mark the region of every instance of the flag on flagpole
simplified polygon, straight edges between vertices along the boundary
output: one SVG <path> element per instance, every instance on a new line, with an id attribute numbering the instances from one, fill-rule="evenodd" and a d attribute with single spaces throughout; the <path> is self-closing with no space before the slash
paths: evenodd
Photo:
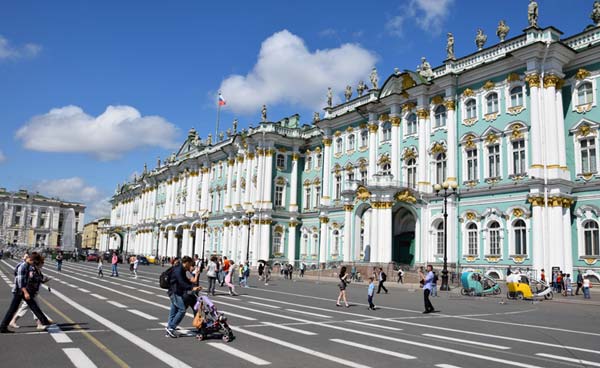
<path id="1" fill-rule="evenodd" d="M 226 102 L 221 93 L 219 93 L 218 96 L 218 104 L 219 106 L 223 106 L 226 105 Z"/>

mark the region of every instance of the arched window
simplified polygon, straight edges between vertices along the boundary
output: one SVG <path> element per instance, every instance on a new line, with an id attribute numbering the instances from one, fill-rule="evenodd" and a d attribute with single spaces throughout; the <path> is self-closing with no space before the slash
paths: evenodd
<path id="1" fill-rule="evenodd" d="M 593 102 L 593 92 L 592 83 L 588 82 L 583 82 L 577 89 L 578 101 L 578 105 L 582 105 L 589 104 Z"/>
<path id="2" fill-rule="evenodd" d="M 513 166 L 512 164 L 513 175 L 523 175 L 526 171 L 525 143 L 525 139 L 519 139 L 511 141 L 513 160 Z"/>
<path id="3" fill-rule="evenodd" d="M 596 162 L 596 157 L 595 136 L 590 138 L 585 138 L 579 141 L 580 143 L 581 169 L 583 174 L 591 173 L 595 173 L 597 171 Z"/>
<path id="4" fill-rule="evenodd" d="M 320 185 L 316 185 L 314 189 L 315 193 L 315 203 L 314 207 L 317 208 L 320 206 L 321 193 L 321 189 Z"/>
<path id="5" fill-rule="evenodd" d="M 406 162 L 407 168 L 407 183 L 408 187 L 412 188 L 416 188 L 417 174 L 417 169 L 416 160 L 415 158 L 411 158 Z"/>
<path id="6" fill-rule="evenodd" d="M 407 135 L 416 134 L 417 132 L 417 121 L 416 114 L 412 113 L 414 114 L 410 114 L 407 118 L 407 125 L 406 123 L 407 129 Z"/>
<path id="7" fill-rule="evenodd" d="M 382 125 L 382 141 L 387 141 L 391 140 L 391 123 L 389 122 L 387 122 Z"/>
<path id="8" fill-rule="evenodd" d="M 515 255 L 527 255 L 527 244 L 526 229 L 526 225 L 523 220 L 519 219 L 513 223 L 514 238 L 515 246 Z"/>
<path id="9" fill-rule="evenodd" d="M 597 222 L 590 220 L 584 223 L 584 250 L 586 256 L 600 256 L 599 228 Z"/>
<path id="10" fill-rule="evenodd" d="M 340 244 L 340 234 L 338 230 L 337 229 L 333 231 L 333 240 L 332 255 L 337 255 L 339 254 Z"/>
<path id="11" fill-rule="evenodd" d="M 346 179 L 349 183 L 350 182 L 355 180 L 355 175 L 354 170 L 353 168 L 348 171 L 347 170 Z"/>
<path id="12" fill-rule="evenodd" d="M 312 157 L 310 154 L 308 157 L 307 155 L 306 162 L 306 171 L 310 171 L 312 168 Z"/>
<path id="13" fill-rule="evenodd" d="M 465 105 L 466 109 L 466 118 L 469 119 L 476 119 L 477 117 L 477 112 L 476 103 L 475 99 L 469 99 L 466 103 Z"/>
<path id="14" fill-rule="evenodd" d="M 275 230 L 273 234 L 273 239 L 272 243 L 273 251 L 273 255 L 282 255 L 283 253 L 283 235 L 284 235 L 282 230 Z"/>
<path id="15" fill-rule="evenodd" d="M 488 114 L 497 113 L 499 110 L 499 105 L 498 94 L 494 92 L 495 93 L 491 93 L 486 97 L 487 107 L 487 112 Z"/>
<path id="16" fill-rule="evenodd" d="M 361 131 L 360 140 L 361 138 L 361 148 L 364 148 L 368 146 L 368 140 L 369 142 L 368 136 L 368 132 L 366 129 Z"/>
<path id="17" fill-rule="evenodd" d="M 359 174 L 360 172 L 360 180 L 362 185 L 366 185 L 367 181 L 368 170 L 366 165 L 362 165 L 361 164 Z"/>
<path id="18" fill-rule="evenodd" d="M 434 119 L 435 117 L 435 127 L 441 127 L 446 126 L 447 114 L 447 112 L 445 106 L 441 105 L 439 105 L 435 110 Z"/>
<path id="19" fill-rule="evenodd" d="M 440 184 L 444 182 L 446 179 L 447 172 L 446 155 L 445 153 L 440 153 L 435 157 L 436 179 L 436 183 Z"/>
<path id="20" fill-rule="evenodd" d="M 444 251 L 444 226 L 443 221 L 439 221 L 439 222 L 436 227 L 436 254 L 439 255 L 443 255 Z"/>
<path id="21" fill-rule="evenodd" d="M 492 221 L 488 226 L 489 245 L 489 249 L 490 255 L 501 255 L 501 249 L 500 226 L 497 221 Z"/>
<path id="22" fill-rule="evenodd" d="M 522 86 L 516 86 L 510 90 L 511 107 L 523 106 L 523 90 Z"/>
<path id="23" fill-rule="evenodd" d="M 336 139 L 336 153 L 341 154 L 343 150 L 343 141 L 341 137 Z"/>
<path id="24" fill-rule="evenodd" d="M 304 233 L 302 237 L 302 241 L 301 245 L 300 254 L 302 256 L 306 256 L 308 247 L 308 234 Z"/>
<path id="25" fill-rule="evenodd" d="M 478 152 L 477 148 L 467 149 L 466 153 L 467 159 L 466 157 L 467 163 L 467 181 L 478 181 Z"/>
<path id="26" fill-rule="evenodd" d="M 336 175 L 335 178 L 335 195 L 334 199 L 339 200 L 341 197 L 341 193 L 342 179 L 341 175 Z"/>
<path id="27" fill-rule="evenodd" d="M 316 160 L 315 161 L 314 166 L 317 168 L 321 167 L 322 158 L 322 154 L 320 153 L 319 152 L 316 156 Z"/>
<path id="28" fill-rule="evenodd" d="M 355 148 L 355 136 L 354 134 L 350 134 L 348 137 L 347 142 L 347 150 L 354 150 Z"/>
<path id="29" fill-rule="evenodd" d="M 276 184 L 275 188 L 274 203 L 275 207 L 284 207 L 284 196 L 285 184 Z"/>
<path id="30" fill-rule="evenodd" d="M 389 163 L 385 162 L 387 163 L 382 164 L 381 169 L 382 174 L 385 175 L 390 175 L 391 173 L 391 167 L 390 163 Z"/>
<path id="31" fill-rule="evenodd" d="M 311 201 L 311 190 L 310 186 L 306 186 L 304 190 L 304 207 L 306 210 L 310 209 L 312 204 Z"/>
<path id="32" fill-rule="evenodd" d="M 278 154 L 276 158 L 276 166 L 281 169 L 285 168 L 285 156 L 282 154 Z"/>
<path id="33" fill-rule="evenodd" d="M 474 223 L 470 223 L 467 227 L 467 245 L 468 255 L 477 256 L 478 254 L 478 229 L 476 224 Z"/>

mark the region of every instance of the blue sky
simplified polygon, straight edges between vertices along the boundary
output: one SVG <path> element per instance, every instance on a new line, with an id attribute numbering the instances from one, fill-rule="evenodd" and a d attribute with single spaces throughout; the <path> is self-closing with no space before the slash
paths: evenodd
<path id="1" fill-rule="evenodd" d="M 325 105 L 326 86 L 333 86 L 340 99 L 343 86 L 367 79 L 372 65 L 377 67 L 381 82 L 396 68 L 414 70 L 422 55 L 435 67 L 445 59 L 446 31 L 455 33 L 457 57 L 475 52 L 474 35 L 480 26 L 488 36 L 488 46 L 497 43 L 495 32 L 499 20 L 504 18 L 511 29 L 509 37 L 517 36 L 527 25 L 527 1 L 419 0 L 366 2 L 362 1 L 240 1 L 214 2 L 195 0 L 149 1 L 47 1 L 3 0 L 0 5 L 0 186 L 12 190 L 26 188 L 89 204 L 88 220 L 109 209 L 105 201 L 113 192 L 117 182 L 125 181 L 146 162 L 154 168 L 157 156 L 164 158 L 177 148 L 191 127 L 195 127 L 203 138 L 215 129 L 216 93 L 221 88 L 228 103 L 221 116 L 221 126 L 226 129 L 236 116 L 242 128 L 259 121 L 261 103 L 268 104 L 270 121 L 298 113 L 309 123 L 313 112 Z M 539 22 L 542 27 L 553 25 L 568 35 L 580 32 L 590 23 L 591 0 L 562 1 L 558 0 L 540 0 Z"/>

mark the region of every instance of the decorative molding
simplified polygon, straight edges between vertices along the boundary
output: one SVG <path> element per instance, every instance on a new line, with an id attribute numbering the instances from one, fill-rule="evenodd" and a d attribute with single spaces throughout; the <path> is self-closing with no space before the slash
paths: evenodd
<path id="1" fill-rule="evenodd" d="M 430 115 L 429 111 L 426 109 L 418 109 L 416 113 L 418 118 L 421 119 L 428 119 Z"/>
<path id="2" fill-rule="evenodd" d="M 494 88 L 495 87 L 495 83 L 493 81 L 489 80 L 483 85 L 483 87 L 484 89 L 489 91 L 490 90 Z"/>
<path id="3" fill-rule="evenodd" d="M 583 68 L 580 68 L 575 75 L 575 79 L 578 80 L 583 80 L 589 77 L 591 74 L 589 71 Z"/>
<path id="4" fill-rule="evenodd" d="M 354 206 L 350 204 L 346 204 L 345 206 L 344 204 L 344 211 L 351 212 L 353 210 Z"/>
<path id="5" fill-rule="evenodd" d="M 371 204 L 374 209 L 391 209 L 393 206 L 393 202 L 379 201 L 375 201 L 377 202 L 372 202 Z"/>
<path id="6" fill-rule="evenodd" d="M 489 113 L 484 115 L 484 120 L 488 122 L 491 122 L 496 120 L 499 114 L 497 113 L 499 112 L 495 112 L 493 113 Z"/>
<path id="7" fill-rule="evenodd" d="M 500 261 L 501 257 L 496 255 L 489 255 L 485 257 L 485 260 L 491 263 L 496 263 Z"/>
<path id="8" fill-rule="evenodd" d="M 475 220 L 477 216 L 475 212 L 471 212 L 471 211 L 466 213 L 465 218 L 470 221 L 474 221 Z"/>
<path id="9" fill-rule="evenodd" d="M 376 124 L 370 124 L 369 127 L 369 131 L 372 133 L 376 133 L 378 130 L 378 125 Z"/>
<path id="10" fill-rule="evenodd" d="M 319 218 L 321 224 L 327 224 L 329 222 L 329 218 L 325 216 Z"/>
<path id="11" fill-rule="evenodd" d="M 471 97 L 475 95 L 474 91 L 472 89 L 468 88 L 464 90 L 462 94 L 465 97 Z"/>
<path id="12" fill-rule="evenodd" d="M 473 126 L 478 120 L 478 118 L 476 117 L 472 118 L 469 118 L 463 119 L 463 124 L 467 126 Z"/>
<path id="13" fill-rule="evenodd" d="M 518 208 L 514 208 L 512 212 L 512 215 L 515 217 L 519 217 L 517 218 L 523 217 L 524 213 L 524 211 L 522 209 Z"/>
<path id="14" fill-rule="evenodd" d="M 334 136 L 336 137 L 340 137 L 342 134 L 342 132 L 338 130 L 339 131 L 335 131 Z"/>
<path id="15" fill-rule="evenodd" d="M 416 104 L 412 102 L 407 102 L 402 105 L 402 111 L 406 113 L 412 110 L 416 107 Z"/>
<path id="16" fill-rule="evenodd" d="M 490 145 L 491 144 L 495 144 L 498 140 L 498 136 L 494 133 L 490 133 L 490 135 L 489 133 L 485 139 L 486 143 L 486 144 Z"/>
<path id="17" fill-rule="evenodd" d="M 409 189 L 404 190 L 404 191 L 396 193 L 395 197 L 394 197 L 397 201 L 415 204 L 417 200 L 415 196 L 413 195 Z"/>
<path id="18" fill-rule="evenodd" d="M 401 121 L 400 117 L 396 116 L 394 116 L 390 118 L 391 125 L 396 127 L 400 126 L 401 122 Z"/>
<path id="19" fill-rule="evenodd" d="M 529 86 L 531 88 L 539 88 L 540 86 L 540 79 L 539 75 L 534 73 L 535 74 L 530 74 L 525 77 L 525 81 Z"/>
<path id="20" fill-rule="evenodd" d="M 575 108 L 577 113 L 587 113 L 587 112 L 591 111 L 593 105 L 592 103 L 588 103 L 588 104 L 577 105 Z"/>
<path id="21" fill-rule="evenodd" d="M 356 198 L 359 200 L 367 201 L 368 200 L 371 198 L 371 193 L 363 186 L 359 186 L 356 191 Z"/>
<path id="22" fill-rule="evenodd" d="M 438 142 L 436 142 L 431 149 L 431 153 L 433 154 L 444 153 L 446 152 L 446 147 L 442 144 Z"/>
<path id="23" fill-rule="evenodd" d="M 456 102 L 453 100 L 447 100 L 443 103 L 446 108 L 446 109 L 451 111 L 455 110 L 456 106 Z"/>
<path id="24" fill-rule="evenodd" d="M 379 116 L 378 120 L 381 122 L 385 122 L 389 120 L 389 115 L 385 113 L 384 113 L 380 115 Z"/>
<path id="25" fill-rule="evenodd" d="M 330 138 L 324 138 L 323 140 L 323 144 L 326 146 L 331 146 L 332 142 L 332 139 Z"/>
<path id="26" fill-rule="evenodd" d="M 510 137 L 510 139 L 511 141 L 523 139 L 524 135 L 521 131 L 521 130 L 523 127 L 522 125 L 518 124 L 514 124 L 512 127 L 512 131 Z"/>
<path id="27" fill-rule="evenodd" d="M 517 115 L 526 109 L 525 108 L 525 107 L 521 105 L 518 106 L 510 107 L 507 109 L 507 113 L 510 115 Z"/>
<path id="28" fill-rule="evenodd" d="M 437 95 L 433 97 L 431 101 L 434 105 L 438 105 L 443 103 L 444 101 L 443 97 L 441 95 Z"/>
<path id="29" fill-rule="evenodd" d="M 470 134 L 466 137 L 464 145 L 467 149 L 474 149 L 476 148 L 476 144 L 474 141 L 475 137 L 476 138 L 473 134 Z"/>
<path id="30" fill-rule="evenodd" d="M 561 84 L 563 83 L 561 78 L 555 75 L 549 74 L 551 75 L 548 75 L 544 76 L 544 88 L 548 88 L 552 87 L 556 88 L 560 88 Z"/>
<path id="31" fill-rule="evenodd" d="M 516 73 L 511 73 L 507 76 L 507 80 L 510 84 L 510 82 L 515 82 L 520 81 L 520 76 Z"/>

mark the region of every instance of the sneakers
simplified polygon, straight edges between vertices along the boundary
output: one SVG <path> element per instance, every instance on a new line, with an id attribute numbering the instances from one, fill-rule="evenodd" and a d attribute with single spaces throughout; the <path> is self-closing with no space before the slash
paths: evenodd
<path id="1" fill-rule="evenodd" d="M 51 325 L 48 325 L 38 324 L 36 328 L 37 328 L 37 330 L 43 331 L 47 330 L 47 328 Z"/>
<path id="2" fill-rule="evenodd" d="M 14 329 L 16 329 L 20 328 L 20 326 L 16 324 L 16 323 L 13 319 L 9 324 L 8 326 Z"/>
<path id="3" fill-rule="evenodd" d="M 165 336 L 172 338 L 176 338 L 178 337 L 174 329 L 166 328 L 165 331 L 166 332 Z"/>

